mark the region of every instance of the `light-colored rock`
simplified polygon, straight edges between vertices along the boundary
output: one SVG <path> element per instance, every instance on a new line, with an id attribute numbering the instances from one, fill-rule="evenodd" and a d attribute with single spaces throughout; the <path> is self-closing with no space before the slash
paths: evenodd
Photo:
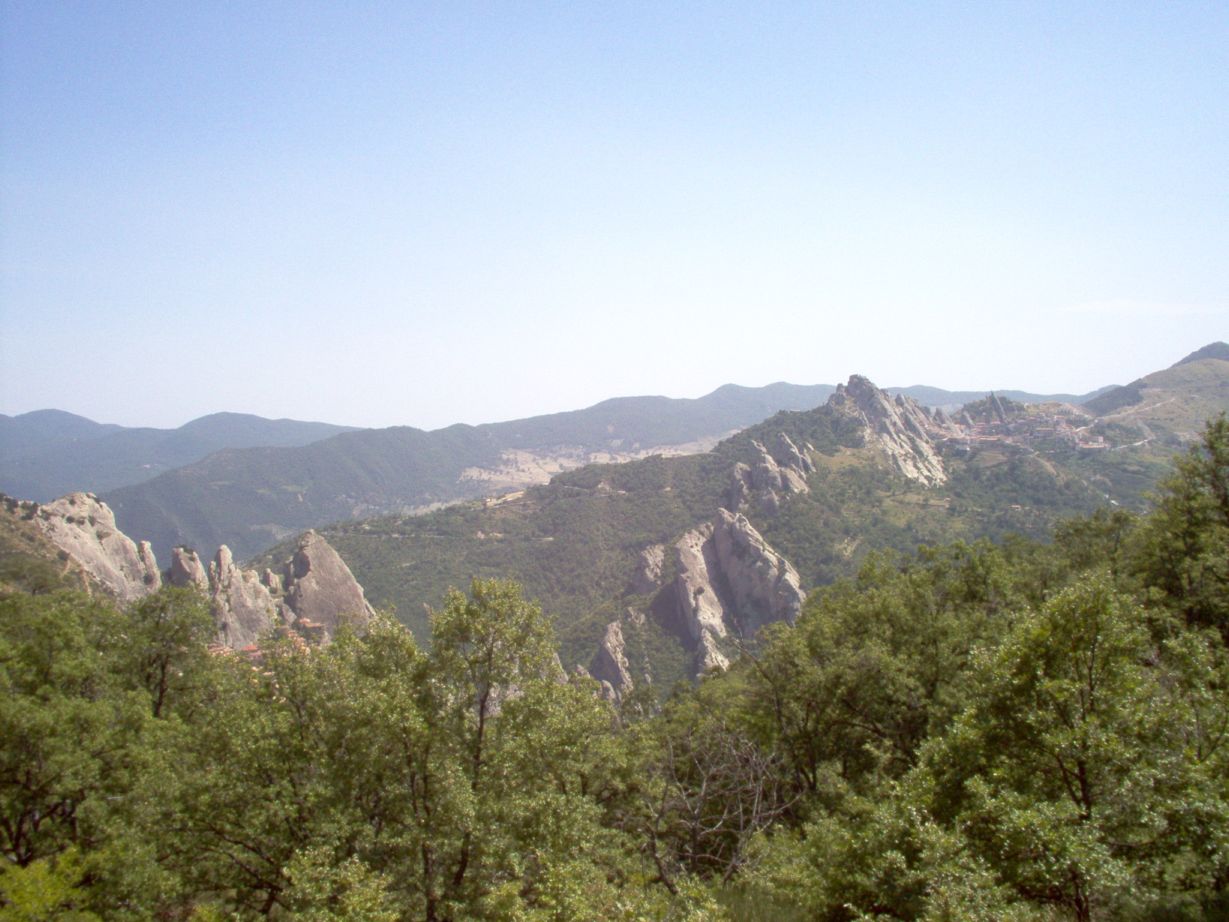
<path id="1" fill-rule="evenodd" d="M 52 544 L 75 560 L 83 570 L 121 604 L 127 604 L 157 590 L 162 583 L 151 547 L 145 542 L 139 547 L 127 536 L 117 528 L 112 510 L 91 493 L 72 493 L 50 503 L 38 506 L 33 519 Z"/>
<path id="2" fill-rule="evenodd" d="M 726 613 L 736 620 L 740 633 L 751 637 L 763 624 L 779 621 L 795 622 L 805 599 L 798 572 L 785 558 L 772 549 L 744 515 L 719 509 L 714 525 L 712 541 L 718 563 L 730 596 L 732 611 Z"/>
<path id="3" fill-rule="evenodd" d="M 665 546 L 656 544 L 643 549 L 638 558 L 636 571 L 629 588 L 630 594 L 646 594 L 655 592 L 662 586 L 662 577 L 665 558 Z"/>
<path id="4" fill-rule="evenodd" d="M 254 571 L 242 570 L 235 565 L 231 552 L 226 545 L 221 545 L 209 567 L 209 582 L 212 607 L 218 628 L 219 641 L 235 649 L 255 643 L 282 621 L 280 606 Z"/>
<path id="5" fill-rule="evenodd" d="M 779 509 L 784 495 L 810 492 L 806 477 L 816 469 L 808 455 L 800 450 L 785 433 L 779 432 L 771 441 L 771 449 L 760 441 L 751 441 L 759 456 L 750 464 L 739 462 L 734 465 L 730 490 L 726 493 L 729 507 L 736 510 L 753 506 L 763 514 L 774 515 Z"/>
<path id="6" fill-rule="evenodd" d="M 773 550 L 744 515 L 735 513 L 720 508 L 714 520 L 684 534 L 675 545 L 678 575 L 665 592 L 664 611 L 673 610 L 677 624 L 695 651 L 697 672 L 701 674 L 725 661 L 718 643 L 729 635 L 751 637 L 767 622 L 796 620 L 805 598 L 796 569 L 782 556 Z"/>
<path id="7" fill-rule="evenodd" d="M 600 682 L 610 687 L 614 701 L 620 701 L 634 686 L 625 652 L 626 648 L 621 626 L 617 620 L 608 624 L 603 637 L 590 663 L 589 674 Z"/>
<path id="8" fill-rule="evenodd" d="M 210 595 L 209 575 L 206 569 L 195 550 L 177 546 L 172 551 L 171 559 L 166 576 L 167 582 L 176 587 L 184 587 L 195 586 L 203 595 Z"/>
<path id="9" fill-rule="evenodd" d="M 711 538 L 713 529 L 712 524 L 706 524 L 684 534 L 675 545 L 678 572 L 673 587 L 680 620 L 694 644 L 698 643 L 705 632 L 721 638 L 726 635 L 725 609 L 718 595 L 714 582 L 717 575 Z"/>
<path id="10" fill-rule="evenodd" d="M 722 654 L 710 632 L 705 631 L 700 638 L 695 655 L 696 675 L 701 676 L 714 671 L 723 671 L 729 667 L 729 659 Z"/>
<path id="11" fill-rule="evenodd" d="M 866 444 L 881 448 L 900 472 L 907 477 L 930 487 L 946 482 L 947 476 L 937 446 L 940 440 L 960 434 L 946 417 L 936 417 L 915 401 L 903 395 L 893 398 L 862 376 L 854 375 L 829 398 L 828 406 L 844 413 L 861 423 Z"/>
<path id="12" fill-rule="evenodd" d="M 283 578 L 285 604 L 296 621 L 308 621 L 321 626 L 326 637 L 331 638 L 341 623 L 349 623 L 361 629 L 375 613 L 365 598 L 363 590 L 343 560 L 321 535 L 310 530 L 301 537 L 296 551 L 286 565 Z"/>

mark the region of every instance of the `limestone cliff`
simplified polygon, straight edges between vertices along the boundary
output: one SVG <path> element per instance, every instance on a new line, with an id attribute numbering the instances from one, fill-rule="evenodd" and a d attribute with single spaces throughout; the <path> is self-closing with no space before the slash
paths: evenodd
<path id="1" fill-rule="evenodd" d="M 161 584 L 159 571 L 149 542 L 136 543 L 117 528 L 112 510 L 91 493 L 72 493 L 50 503 L 39 505 L 34 514 L 34 521 L 51 543 L 78 563 L 85 572 L 121 604 L 126 604 L 157 590 Z"/>
<path id="2" fill-rule="evenodd" d="M 172 550 L 171 561 L 165 576 L 167 582 L 176 587 L 194 587 L 206 595 L 210 594 L 209 576 L 206 569 L 195 550 L 182 547 L 177 547 Z"/>
<path id="3" fill-rule="evenodd" d="M 961 433 L 945 416 L 935 414 L 908 397 L 899 394 L 895 399 L 862 376 L 854 375 L 830 397 L 827 406 L 861 423 L 866 444 L 880 447 L 903 475 L 925 485 L 934 486 L 946 482 L 947 475 L 936 444 L 941 440 Z"/>

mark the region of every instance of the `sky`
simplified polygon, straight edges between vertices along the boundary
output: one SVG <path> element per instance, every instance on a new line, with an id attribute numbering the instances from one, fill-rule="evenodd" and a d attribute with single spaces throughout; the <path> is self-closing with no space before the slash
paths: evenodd
<path id="1" fill-rule="evenodd" d="M 169 427 L 221 410 L 367 426 L 481 423 L 582 407 L 616 395 L 700 396 L 723 384 L 836 383 L 857 372 L 883 385 L 1080 393 L 1155 371 L 1229 332 L 1229 3 L 1217 2 L 497 3 L 169 3 L 0 0 L 0 414 L 55 406 L 102 422 Z"/>

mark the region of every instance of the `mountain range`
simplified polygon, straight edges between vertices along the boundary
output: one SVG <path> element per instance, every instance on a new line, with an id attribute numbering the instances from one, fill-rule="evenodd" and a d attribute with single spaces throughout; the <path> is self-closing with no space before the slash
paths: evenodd
<path id="1" fill-rule="evenodd" d="M 429 432 L 405 426 L 371 430 L 224 413 L 198 419 L 175 430 L 127 429 L 52 410 L 0 418 L 0 490 L 17 497 L 45 502 L 75 490 L 104 495 L 127 532 L 147 536 L 163 556 L 174 546 L 214 547 L 225 542 L 245 557 L 303 529 L 330 522 L 380 514 L 420 511 L 458 500 L 493 495 L 547 480 L 553 475 L 588 463 L 630 460 L 653 454 L 680 454 L 711 448 L 719 439 L 782 410 L 807 410 L 824 402 L 836 387 L 778 383 L 756 388 L 728 384 L 701 398 L 632 397 L 611 399 L 585 409 L 479 426 L 458 425 Z M 954 408 L 988 392 L 955 392 L 924 386 L 891 389 L 934 407 Z M 1098 395 L 1040 395 L 1007 390 L 1003 395 L 1028 403 L 1060 398 L 1077 404 Z"/>
<path id="2" fill-rule="evenodd" d="M 198 461 L 216 451 L 261 446 L 299 447 L 349 430 L 355 427 L 285 419 L 271 420 L 254 415 L 224 412 L 201 417 L 175 429 L 135 428 L 99 423 L 61 410 L 41 410 L 14 416 L 0 415 L 0 489 L 13 496 L 45 503 L 73 491 L 103 492 L 147 480 L 164 472 Z"/>
<path id="3" fill-rule="evenodd" d="M 428 635 L 426 606 L 435 605 L 449 587 L 492 576 L 515 578 L 555 618 L 565 664 L 588 663 L 595 676 L 617 687 L 624 672 L 660 683 L 689 678 L 734 656 L 764 622 L 789 619 L 806 591 L 856 573 L 868 554 L 1019 534 L 1043 539 L 1064 518 L 1108 508 L 1144 509 L 1151 489 L 1210 414 L 1229 409 L 1229 361 L 1213 356 L 1183 362 L 1140 380 L 1141 399 L 1128 417 L 1058 402 L 1027 404 L 994 394 L 950 414 L 884 391 L 855 375 L 822 405 L 803 411 L 784 411 L 739 432 L 703 453 L 585 466 L 519 492 L 416 514 L 343 522 L 321 529 L 378 607 L 390 608 L 421 637 Z M 288 545 L 270 550 L 268 562 L 285 557 Z M 602 674 L 603 665 L 626 661 L 626 667 Z"/>
<path id="4" fill-rule="evenodd" d="M 42 506 L 5 499 L 9 525 L 0 530 L 0 556 L 23 572 L 41 558 L 61 577 L 116 584 L 119 597 L 144 594 L 161 582 L 201 585 L 217 611 L 220 643 L 251 642 L 268 624 L 317 621 L 292 609 L 301 569 L 286 563 L 308 550 L 348 597 L 362 598 L 355 576 L 376 605 L 391 610 L 425 640 L 427 609 L 450 587 L 483 576 L 513 577 L 553 615 L 566 663 L 587 665 L 616 698 L 642 678 L 669 683 L 724 665 L 769 622 L 794 620 L 809 590 L 855 572 L 868 555 L 960 540 L 1047 535 L 1060 518 L 1111 506 L 1140 508 L 1172 457 L 1214 415 L 1229 409 L 1229 347 L 1214 343 L 1160 372 L 1071 401 L 1038 400 L 1036 395 L 989 393 L 946 412 L 953 394 L 926 388 L 882 390 L 859 375 L 836 387 L 723 388 L 695 401 L 624 397 L 571 413 L 425 432 L 407 427 L 341 432 L 301 445 L 224 448 L 190 465 L 110 493 L 118 510 L 151 503 L 153 521 L 199 537 L 205 553 L 221 545 L 210 564 L 182 541 L 154 552 L 165 533 L 121 522 L 95 496 L 78 493 Z M 4 422 L 18 437 L 5 443 L 7 459 L 101 445 L 138 445 L 137 435 L 168 452 L 225 438 L 310 438 L 322 425 L 219 415 L 156 437 L 63 414 L 37 413 Z M 239 570 L 232 549 L 247 555 L 257 538 L 290 538 Z M 330 514 L 338 523 L 294 538 Z M 439 510 L 406 509 L 412 500 L 439 503 Z M 936 410 L 907 395 L 911 391 L 940 405 Z"/>

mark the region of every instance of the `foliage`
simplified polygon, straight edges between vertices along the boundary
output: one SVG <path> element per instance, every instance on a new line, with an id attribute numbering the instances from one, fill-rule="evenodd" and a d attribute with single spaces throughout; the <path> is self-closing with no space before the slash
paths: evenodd
<path id="1" fill-rule="evenodd" d="M 200 597 L 170 588 L 119 611 L 100 599 L 40 586 L 0 595 L 0 920 L 274 919 L 331 920 L 817 919 L 988 920 L 1219 919 L 1229 904 L 1229 648 L 1226 644 L 1224 562 L 1229 515 L 1229 425 L 1222 417 L 1175 467 L 1146 516 L 1110 510 L 1060 524 L 1049 544 L 1025 538 L 949 542 L 863 555 L 855 572 L 812 594 L 795 626 L 774 625 L 723 674 L 677 688 L 663 704 L 640 690 L 617 711 L 599 698 L 594 682 L 564 676 L 550 620 L 511 582 L 480 578 L 430 613 L 430 647 L 385 615 L 321 648 L 269 637 L 252 657 L 209 653 L 211 625 Z M 573 514 L 612 556 L 633 551 L 601 543 L 603 515 L 624 516 L 650 537 L 706 500 L 701 469 L 662 462 L 643 471 L 591 470 L 564 478 L 535 498 L 562 520 Z M 836 468 L 825 475 L 889 508 L 901 495 Z M 471 508 L 433 520 L 462 534 L 488 520 Z M 504 527 L 533 530 L 535 519 L 508 510 Z"/>

